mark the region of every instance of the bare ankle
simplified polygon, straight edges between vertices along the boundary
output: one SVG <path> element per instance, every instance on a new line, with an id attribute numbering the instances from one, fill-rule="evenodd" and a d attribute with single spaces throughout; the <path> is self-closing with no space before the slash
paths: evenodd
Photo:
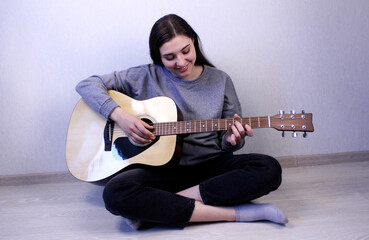
<path id="1" fill-rule="evenodd" d="M 193 199 L 200 202 L 203 202 L 200 192 L 199 187 L 199 185 L 195 185 L 197 186 L 194 186 L 184 190 L 177 193 L 178 195 Z"/>
<path id="2" fill-rule="evenodd" d="M 221 221 L 234 222 L 236 219 L 236 211 L 234 207 L 226 207 L 214 206 L 206 205 L 199 201 L 195 201 L 195 208 L 192 216 L 190 220 L 190 222 L 214 222 Z"/>

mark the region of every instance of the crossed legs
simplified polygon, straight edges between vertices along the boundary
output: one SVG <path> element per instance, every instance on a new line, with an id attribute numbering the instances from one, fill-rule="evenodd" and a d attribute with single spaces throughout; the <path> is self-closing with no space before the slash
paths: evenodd
<path id="1" fill-rule="evenodd" d="M 127 218 L 160 223 L 172 226 L 185 227 L 188 222 L 240 221 L 246 222 L 250 221 L 267 220 L 282 224 L 286 223 L 287 219 L 281 210 L 271 204 L 251 204 L 250 201 L 277 189 L 281 182 L 281 170 L 277 161 L 269 156 L 257 154 L 234 156 L 224 156 L 209 163 L 204 164 L 200 167 L 170 171 L 172 169 L 151 168 L 133 169 L 122 173 L 111 180 L 106 186 L 104 192 L 104 199 L 107 209 L 113 213 Z"/>

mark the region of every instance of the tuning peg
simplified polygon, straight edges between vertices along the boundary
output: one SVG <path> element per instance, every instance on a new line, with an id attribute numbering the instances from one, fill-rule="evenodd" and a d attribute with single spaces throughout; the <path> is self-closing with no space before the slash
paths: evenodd
<path id="1" fill-rule="evenodd" d="M 305 110 L 302 110 L 301 113 L 304 114 L 305 114 Z"/>
<path id="2" fill-rule="evenodd" d="M 285 137 L 285 131 L 282 131 L 282 137 Z"/>
<path id="3" fill-rule="evenodd" d="M 280 120 L 281 118 L 283 121 L 285 112 L 284 110 L 280 110 L 279 112 L 280 116 Z"/>
<path id="4" fill-rule="evenodd" d="M 292 137 L 295 138 L 298 136 L 298 133 L 294 131 L 293 130 Z"/>
<path id="5" fill-rule="evenodd" d="M 303 134 L 303 138 L 306 138 L 307 136 L 307 132 L 304 132 Z"/>
<path id="6" fill-rule="evenodd" d="M 295 119 L 296 110 L 295 112 L 295 110 L 291 110 L 290 113 L 291 117 L 290 115 L 291 119 Z"/>

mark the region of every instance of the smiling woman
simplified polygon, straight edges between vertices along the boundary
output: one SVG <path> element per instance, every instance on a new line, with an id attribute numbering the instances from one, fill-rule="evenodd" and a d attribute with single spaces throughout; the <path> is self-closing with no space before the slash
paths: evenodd
<path id="1" fill-rule="evenodd" d="M 103 195 L 106 207 L 111 213 L 125 217 L 137 228 L 142 222 L 158 223 L 176 227 L 184 227 L 190 222 L 239 221 L 250 221 L 267 220 L 282 224 L 286 223 L 287 219 L 281 210 L 272 204 L 250 205 L 250 201 L 277 189 L 281 183 L 281 167 L 275 158 L 261 154 L 251 154 L 233 155 L 233 151 L 238 150 L 244 146 L 246 136 L 253 137 L 253 131 L 249 125 L 243 125 L 238 121 L 234 121 L 225 131 L 196 133 L 178 136 L 178 145 L 182 151 L 176 151 L 168 164 L 159 167 L 135 165 L 113 176 L 105 187 Z M 153 26 L 150 36 L 150 53 L 154 64 L 143 65 L 110 74 L 93 76 L 78 83 L 77 90 L 89 105 L 120 128 L 132 142 L 143 145 L 152 143 L 156 139 L 154 127 L 131 113 L 127 107 L 120 105 L 108 94 L 108 90 L 115 90 L 125 94 L 134 99 L 140 100 L 163 96 L 170 97 L 185 120 L 200 120 L 230 118 L 241 118 L 241 107 L 231 78 L 224 72 L 215 68 L 205 57 L 201 51 L 197 34 L 181 17 L 172 14 L 159 19 Z"/>

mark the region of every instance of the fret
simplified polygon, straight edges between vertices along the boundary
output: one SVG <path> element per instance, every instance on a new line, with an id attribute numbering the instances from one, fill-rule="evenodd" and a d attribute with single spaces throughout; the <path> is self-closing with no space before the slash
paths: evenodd
<path id="1" fill-rule="evenodd" d="M 156 134 L 159 135 L 160 135 L 160 130 L 161 124 L 157 124 L 156 127 L 155 131 L 156 129 Z"/>

